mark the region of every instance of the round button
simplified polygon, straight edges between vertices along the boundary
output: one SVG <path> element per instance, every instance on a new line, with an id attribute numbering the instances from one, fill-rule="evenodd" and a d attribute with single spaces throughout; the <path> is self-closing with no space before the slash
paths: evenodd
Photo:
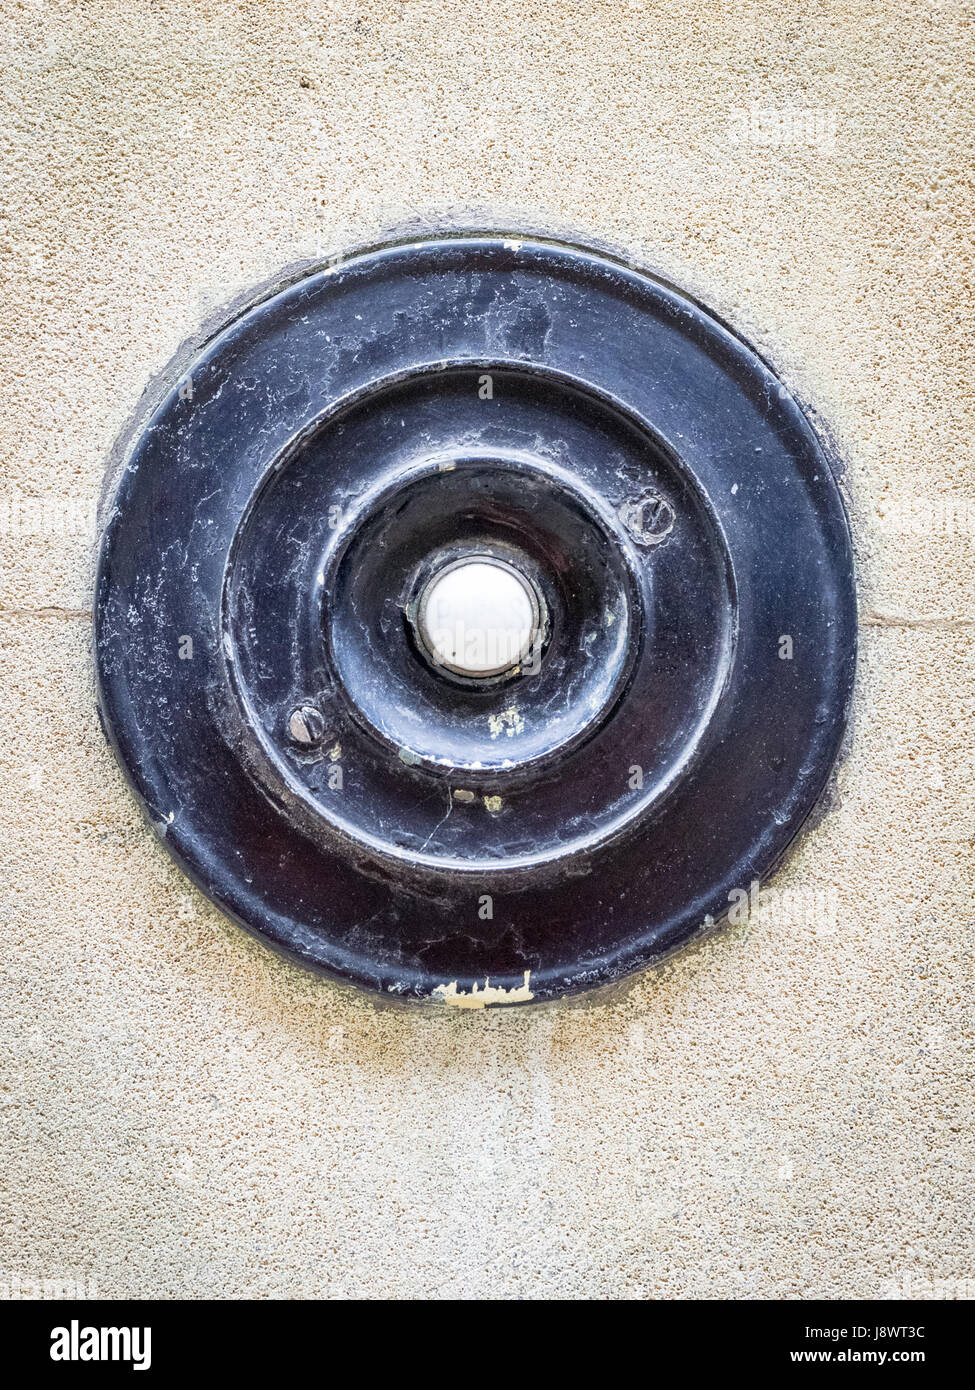
<path id="1" fill-rule="evenodd" d="M 474 556 L 456 561 L 432 575 L 419 599 L 417 624 L 420 637 L 433 664 L 470 679 L 493 678 L 513 670 L 529 655 L 539 630 L 539 605 L 530 582 L 512 566 L 490 556 Z"/>

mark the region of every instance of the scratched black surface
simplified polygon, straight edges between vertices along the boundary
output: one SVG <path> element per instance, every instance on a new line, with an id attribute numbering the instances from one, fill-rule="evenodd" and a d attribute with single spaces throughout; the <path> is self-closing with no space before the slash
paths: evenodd
<path id="1" fill-rule="evenodd" d="M 830 462 L 803 412 L 751 348 L 689 298 L 601 252 L 535 240 L 473 235 L 389 244 L 312 274 L 254 307 L 211 339 L 135 440 L 106 521 L 97 580 L 96 648 L 102 721 L 153 826 L 196 883 L 237 920 L 307 965 L 399 998 L 433 1000 L 440 986 L 520 988 L 543 1000 L 606 983 L 663 957 L 726 912 L 729 892 L 773 871 L 820 797 L 842 741 L 855 665 L 855 594 L 848 524 Z M 540 672 L 488 690 L 464 690 L 429 671 L 412 648 L 406 608 L 425 557 L 456 546 L 509 549 L 535 568 L 552 617 Z M 319 750 L 297 750 L 286 736 L 287 709 L 304 697 L 321 704 L 331 736 Z M 659 496 L 673 508 L 674 528 L 659 542 L 624 525 L 627 503 Z M 481 921 L 478 900 L 491 894 L 494 917 Z M 792 637 L 793 659 L 779 659 L 781 635 Z M 485 372 L 493 378 L 491 399 L 477 394 Z M 631 766 L 643 768 L 643 788 L 629 786 Z M 193 637 L 193 659 L 179 657 L 183 637 Z M 340 791 L 328 783 L 335 762 L 343 769 Z"/>

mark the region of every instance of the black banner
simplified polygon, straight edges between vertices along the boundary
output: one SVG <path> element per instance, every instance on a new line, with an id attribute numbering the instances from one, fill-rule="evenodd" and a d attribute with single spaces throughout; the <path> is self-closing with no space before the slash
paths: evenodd
<path id="1" fill-rule="evenodd" d="M 301 1302 L 34 1302 L 13 1300 L 0 1305 L 5 1362 L 28 1384 L 39 1376 L 69 1383 L 78 1376 L 146 1376 L 171 1384 L 187 1372 L 254 1375 L 302 1370 L 327 1376 L 341 1322 L 333 1327 L 330 1318 L 342 1312 Z M 744 1374 L 756 1369 L 787 1375 L 866 1367 L 875 1378 L 891 1373 L 941 1372 L 963 1365 L 970 1313 L 963 1302 L 736 1302 L 642 1303 L 638 1308 L 600 1314 L 626 1320 L 635 1346 L 660 1345 L 685 1374 L 712 1370 Z M 467 1362 L 471 1351 L 488 1375 L 493 1364 L 515 1358 L 505 1374 L 531 1370 L 552 1338 L 538 1336 L 547 1311 L 539 1307 L 525 1324 L 495 1330 L 471 1344 L 469 1330 L 453 1349 Z M 426 1316 L 411 1304 L 408 1312 L 414 1337 Z M 453 1340 L 438 1322 L 441 1350 L 448 1350 Z M 390 1345 L 388 1329 L 379 1344 Z"/>

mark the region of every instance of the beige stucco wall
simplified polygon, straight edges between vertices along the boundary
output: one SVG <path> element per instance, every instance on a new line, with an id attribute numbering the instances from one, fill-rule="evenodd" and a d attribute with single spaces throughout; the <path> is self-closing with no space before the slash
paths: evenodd
<path id="1" fill-rule="evenodd" d="M 930 1280 L 972 1280 L 973 653 L 975 645 L 970 276 L 970 8 L 956 0 L 814 0 L 793 6 L 725 0 L 596 3 L 269 3 L 3 2 L 0 44 L 9 55 L 4 112 L 0 544 L 3 1210 L 0 1279 L 87 1276 L 104 1296 L 733 1297 L 882 1295 Z M 144 827 L 96 725 L 89 651 L 92 549 L 83 514 L 99 495 L 109 450 L 148 382 L 216 307 L 287 263 L 410 216 L 470 204 L 556 220 L 622 244 L 714 306 L 757 343 L 833 431 L 846 460 L 861 570 L 863 625 L 856 722 L 835 808 L 778 880 L 802 895 L 642 978 L 614 1001 L 539 1010 L 401 1013 L 321 982 L 278 960 L 211 910 Z M 755 141 L 751 106 L 813 110 L 812 143 Z M 24 512 L 23 498 L 49 499 L 47 520 Z M 830 907 L 810 926 L 802 904 Z"/>

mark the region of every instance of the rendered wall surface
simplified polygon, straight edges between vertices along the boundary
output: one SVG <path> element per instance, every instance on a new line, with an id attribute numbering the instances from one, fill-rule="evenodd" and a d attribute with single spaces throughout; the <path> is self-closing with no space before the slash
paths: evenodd
<path id="1" fill-rule="evenodd" d="M 975 482 L 972 466 L 971 9 L 962 3 L 825 0 L 800 4 L 478 3 L 14 3 L 3 0 L 0 45 L 5 53 L 0 414 L 0 800 L 3 1162 L 0 1278 L 86 1278 L 106 1297 L 842 1297 L 973 1290 L 972 1030 Z M 844 459 L 860 569 L 862 632 L 855 726 L 832 809 L 776 881 L 764 910 L 608 1000 L 528 1010 L 401 1012 L 314 979 L 277 959 L 206 905 L 144 825 L 97 726 L 89 645 L 95 507 L 111 448 L 150 380 L 221 305 L 286 265 L 409 218 L 467 206 L 555 221 L 623 245 L 732 321 L 816 410 Z"/>

